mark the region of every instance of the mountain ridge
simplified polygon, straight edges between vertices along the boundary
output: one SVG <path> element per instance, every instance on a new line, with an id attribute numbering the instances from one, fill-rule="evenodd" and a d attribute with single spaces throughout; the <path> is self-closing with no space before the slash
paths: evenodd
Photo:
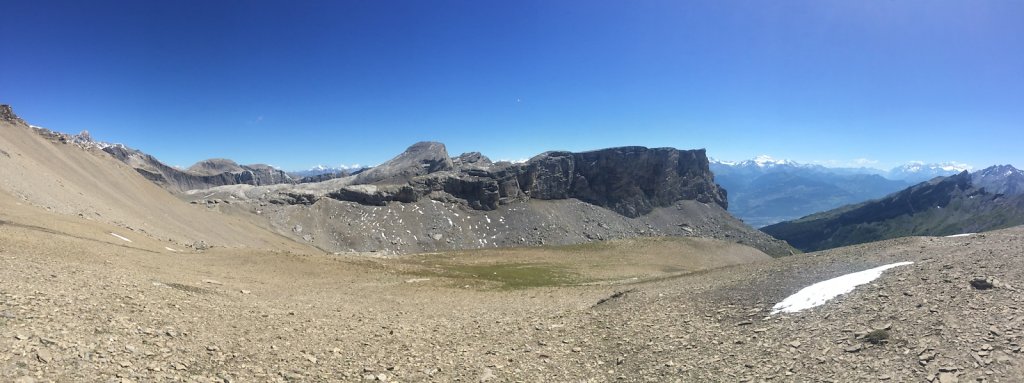
<path id="1" fill-rule="evenodd" d="M 917 235 L 941 236 L 986 231 L 1024 224 L 1024 179 L 1020 171 L 1008 165 L 991 167 L 972 173 L 965 170 L 953 176 L 935 178 L 881 198 L 847 206 L 764 227 L 763 231 L 804 251 L 812 251 L 899 237 Z M 993 192 L 989 190 L 1013 191 L 1013 194 Z M 992 174 L 1002 174 L 1004 178 L 998 179 Z"/>

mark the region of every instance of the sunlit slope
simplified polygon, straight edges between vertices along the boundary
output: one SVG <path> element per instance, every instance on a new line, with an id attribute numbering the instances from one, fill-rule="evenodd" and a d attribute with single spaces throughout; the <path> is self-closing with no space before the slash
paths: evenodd
<path id="1" fill-rule="evenodd" d="M 204 240 L 209 245 L 290 248 L 298 246 L 283 238 L 265 231 L 242 219 L 223 216 L 183 202 L 100 150 L 65 142 L 54 136 L 44 136 L 18 119 L 0 119 L 0 188 L 17 201 L 63 215 L 77 216 L 81 219 L 107 223 L 159 239 L 185 245 Z"/>

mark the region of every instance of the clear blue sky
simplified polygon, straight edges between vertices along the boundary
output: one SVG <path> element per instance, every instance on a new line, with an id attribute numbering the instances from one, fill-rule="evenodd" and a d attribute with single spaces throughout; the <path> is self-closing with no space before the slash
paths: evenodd
<path id="1" fill-rule="evenodd" d="M 318 164 L 380 163 L 420 139 L 445 142 L 452 154 L 478 150 L 495 159 L 518 159 L 551 149 L 582 150 L 625 145 L 707 148 L 712 157 L 737 160 L 764 154 L 806 162 L 863 160 L 887 168 L 909 160 L 966 162 L 977 167 L 998 163 L 1024 164 L 1024 1 L 475 1 L 22 1 L 0 0 L 0 103 L 9 103 L 29 122 L 60 131 L 90 130 L 95 138 L 140 148 L 173 165 L 187 165 L 207 157 L 228 157 L 243 163 L 261 162 L 296 170 Z"/>

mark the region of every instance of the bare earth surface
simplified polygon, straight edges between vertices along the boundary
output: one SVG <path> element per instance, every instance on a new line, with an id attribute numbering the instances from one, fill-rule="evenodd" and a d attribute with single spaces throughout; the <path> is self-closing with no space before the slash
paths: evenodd
<path id="1" fill-rule="evenodd" d="M 370 379 L 393 381 L 969 381 L 1014 382 L 1023 376 L 1021 352 L 1024 296 L 1020 293 L 1024 228 L 959 238 L 910 238 L 772 260 L 750 248 L 711 240 L 651 239 L 596 245 L 434 254 L 389 258 L 218 248 L 202 253 L 160 251 L 159 243 L 107 242 L 67 225 L 68 232 L 46 231 L 0 213 L 0 365 L 0 381 L 352 381 Z M 912 265 L 889 270 L 877 281 L 805 313 L 768 316 L 771 306 L 806 285 L 842 274 L 897 261 L 915 261 Z M 976 275 L 998 278 L 995 289 L 977 290 L 969 284 Z M 889 337 L 877 344 L 858 338 L 874 329 L 884 329 Z M 703 271 L 699 269 L 737 263 L 742 265 Z M 722 260 L 713 261 L 707 254 L 721 254 Z"/>

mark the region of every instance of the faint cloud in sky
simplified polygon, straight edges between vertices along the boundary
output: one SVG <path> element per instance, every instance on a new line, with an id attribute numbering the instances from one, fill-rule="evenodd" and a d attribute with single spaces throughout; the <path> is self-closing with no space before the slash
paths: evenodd
<path id="1" fill-rule="evenodd" d="M 865 158 L 858 158 L 853 160 L 853 164 L 863 167 L 867 167 L 875 165 L 879 163 L 879 161 Z"/>

